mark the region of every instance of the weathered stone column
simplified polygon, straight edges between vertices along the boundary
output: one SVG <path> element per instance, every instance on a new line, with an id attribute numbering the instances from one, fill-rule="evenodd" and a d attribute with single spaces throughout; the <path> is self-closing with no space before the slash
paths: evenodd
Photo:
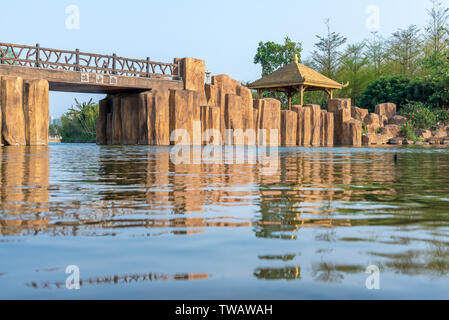
<path id="1" fill-rule="evenodd" d="M 121 145 L 122 143 L 122 131 L 121 110 L 121 99 L 122 99 L 121 95 L 115 95 L 113 96 L 112 105 L 112 116 L 111 123 L 112 121 L 111 130 L 111 144 L 114 145 Z"/>
<path id="2" fill-rule="evenodd" d="M 138 115 L 139 116 L 138 110 L 139 106 L 139 96 L 136 94 L 129 94 L 123 96 L 121 100 L 121 108 L 122 142 L 123 145 L 138 145 L 139 127 L 138 125 L 139 121 Z"/>
<path id="3" fill-rule="evenodd" d="M 297 136 L 296 138 L 298 128 L 297 123 L 298 119 L 298 115 L 295 111 L 285 110 L 281 110 L 281 146 L 297 146 Z"/>
<path id="4" fill-rule="evenodd" d="M 309 107 L 304 107 L 303 109 L 302 124 L 302 146 L 307 147 L 311 146 L 312 132 L 312 109 L 309 105 Z"/>
<path id="5" fill-rule="evenodd" d="M 258 116 L 259 122 L 259 130 L 265 130 L 265 138 L 261 136 L 261 131 L 258 132 L 258 144 L 262 144 L 266 143 L 267 145 L 274 146 L 279 145 L 281 136 L 280 133 L 281 109 L 281 102 L 275 99 L 268 98 L 266 99 L 259 100 L 259 112 Z M 275 133 L 277 129 L 277 135 Z M 273 140 L 270 138 L 273 137 Z"/>
<path id="6" fill-rule="evenodd" d="M 292 111 L 296 112 L 297 114 L 297 132 L 296 134 L 297 146 L 302 146 L 303 144 L 302 138 L 303 136 L 303 124 L 304 110 L 303 106 L 297 105 L 296 106 L 292 106 Z"/>
<path id="7" fill-rule="evenodd" d="M 44 80 L 25 81 L 24 88 L 24 102 L 23 106 L 24 110 L 26 140 L 28 146 L 44 145 L 48 145 L 49 123 L 49 82 Z"/>
<path id="8" fill-rule="evenodd" d="M 339 145 L 343 144 L 343 123 L 351 120 L 351 99 L 330 99 L 328 106 L 328 112 L 334 113 L 334 141 L 335 145 Z"/>
<path id="9" fill-rule="evenodd" d="M 311 105 L 309 106 L 305 106 L 305 108 L 310 108 L 311 110 L 311 146 L 315 147 L 319 147 L 321 144 L 321 107 L 318 105 Z"/>
<path id="10" fill-rule="evenodd" d="M 1 81 L 0 101 L 2 112 L 2 131 L 3 141 L 8 145 L 26 145 L 26 139 L 25 118 L 23 104 L 23 78 L 3 77 L 2 76 Z"/>
<path id="11" fill-rule="evenodd" d="M 143 119 L 146 115 L 146 120 L 148 136 L 148 144 L 159 146 L 170 146 L 170 106 L 169 102 L 170 98 L 170 94 L 168 90 L 155 90 L 146 95 L 146 103 L 145 114 L 140 115 Z"/>
<path id="12" fill-rule="evenodd" d="M 112 111 L 112 96 L 108 96 L 104 99 L 99 101 L 99 114 L 97 122 L 96 135 L 96 143 L 99 145 L 104 145 L 108 144 L 108 116 Z"/>
<path id="13" fill-rule="evenodd" d="M 184 83 L 184 89 L 187 90 L 195 91 L 198 93 L 199 105 L 207 105 L 207 101 L 205 89 L 205 61 L 199 59 L 191 58 L 184 58 L 182 59 L 175 59 L 175 62 L 179 61 L 181 65 L 181 70 Z"/>
<path id="14" fill-rule="evenodd" d="M 170 90 L 170 96 L 169 100 L 170 110 L 170 133 L 178 129 L 185 130 L 188 134 L 190 139 L 189 144 L 201 144 L 201 133 L 199 137 L 194 136 L 194 121 L 200 121 L 200 109 L 198 99 L 198 93 L 194 91 L 184 90 Z M 200 141 L 193 141 L 198 137 Z"/>

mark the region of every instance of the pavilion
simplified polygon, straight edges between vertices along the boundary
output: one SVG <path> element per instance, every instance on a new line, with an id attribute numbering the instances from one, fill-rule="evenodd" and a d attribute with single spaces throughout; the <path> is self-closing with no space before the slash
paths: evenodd
<path id="1" fill-rule="evenodd" d="M 300 95 L 300 105 L 304 105 L 304 91 L 316 91 L 320 90 L 326 92 L 332 100 L 333 96 L 333 90 L 337 89 L 340 90 L 350 84 L 341 84 L 321 74 L 306 66 L 299 63 L 297 54 L 295 54 L 293 63 L 289 64 L 266 76 L 248 85 L 248 88 L 258 90 L 258 98 L 260 99 L 263 91 L 282 92 L 286 94 L 288 98 L 288 109 L 291 110 L 292 100 L 292 96 L 298 92 Z"/>

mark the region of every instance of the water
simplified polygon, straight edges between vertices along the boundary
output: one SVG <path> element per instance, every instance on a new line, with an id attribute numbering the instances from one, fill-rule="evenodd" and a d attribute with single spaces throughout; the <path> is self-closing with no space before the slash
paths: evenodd
<path id="1" fill-rule="evenodd" d="M 97 298 L 148 299 L 368 299 L 449 298 L 449 149 L 411 148 L 280 148 L 278 172 L 273 175 L 261 175 L 260 164 L 220 164 L 176 165 L 170 162 L 170 149 L 151 147 L 103 147 L 92 145 L 53 144 L 49 147 L 1 147 L 0 268 L 0 298 L 51 299 Z M 71 264 L 80 268 L 81 290 L 66 290 L 66 268 Z M 380 269 L 380 290 L 367 290 L 365 269 L 373 264 Z"/>

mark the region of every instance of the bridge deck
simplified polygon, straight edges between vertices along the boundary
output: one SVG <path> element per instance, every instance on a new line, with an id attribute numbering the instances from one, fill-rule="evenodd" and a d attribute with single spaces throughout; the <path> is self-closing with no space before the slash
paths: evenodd
<path id="1" fill-rule="evenodd" d="M 26 79 L 44 79 L 50 82 L 50 90 L 57 91 L 91 93 L 105 93 L 140 92 L 152 89 L 183 89 L 183 83 L 180 73 L 180 67 L 179 62 L 171 63 L 155 62 L 147 58 L 143 60 L 120 57 L 115 54 L 111 55 L 105 55 L 80 52 L 80 50 L 72 51 L 43 48 L 38 44 L 34 46 L 28 46 L 4 43 L 0 43 L 0 76 L 14 76 Z"/>
<path id="2" fill-rule="evenodd" d="M 101 93 L 110 94 L 128 92 L 141 92 L 153 89 L 184 89 L 183 81 L 179 80 L 163 79 L 158 79 L 139 77 L 114 76 L 105 74 L 88 73 L 88 78 L 85 73 L 70 71 L 56 70 L 4 65 L 0 64 L 0 76 L 10 76 L 21 77 L 28 80 L 39 79 L 44 79 L 49 81 L 51 91 L 90 93 Z M 101 76 L 97 79 L 97 75 Z"/>

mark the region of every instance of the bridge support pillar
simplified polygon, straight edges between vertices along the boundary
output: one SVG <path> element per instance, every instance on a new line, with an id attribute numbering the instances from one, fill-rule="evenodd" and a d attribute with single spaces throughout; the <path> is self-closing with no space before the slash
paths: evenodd
<path id="1" fill-rule="evenodd" d="M 47 81 L 43 80 L 38 80 L 26 81 L 19 77 L 10 77 L 6 76 L 0 78 L 0 102 L 1 116 L 0 123 L 2 143 L 6 145 L 29 145 L 31 146 L 48 144 L 49 117 L 49 85 Z"/>

